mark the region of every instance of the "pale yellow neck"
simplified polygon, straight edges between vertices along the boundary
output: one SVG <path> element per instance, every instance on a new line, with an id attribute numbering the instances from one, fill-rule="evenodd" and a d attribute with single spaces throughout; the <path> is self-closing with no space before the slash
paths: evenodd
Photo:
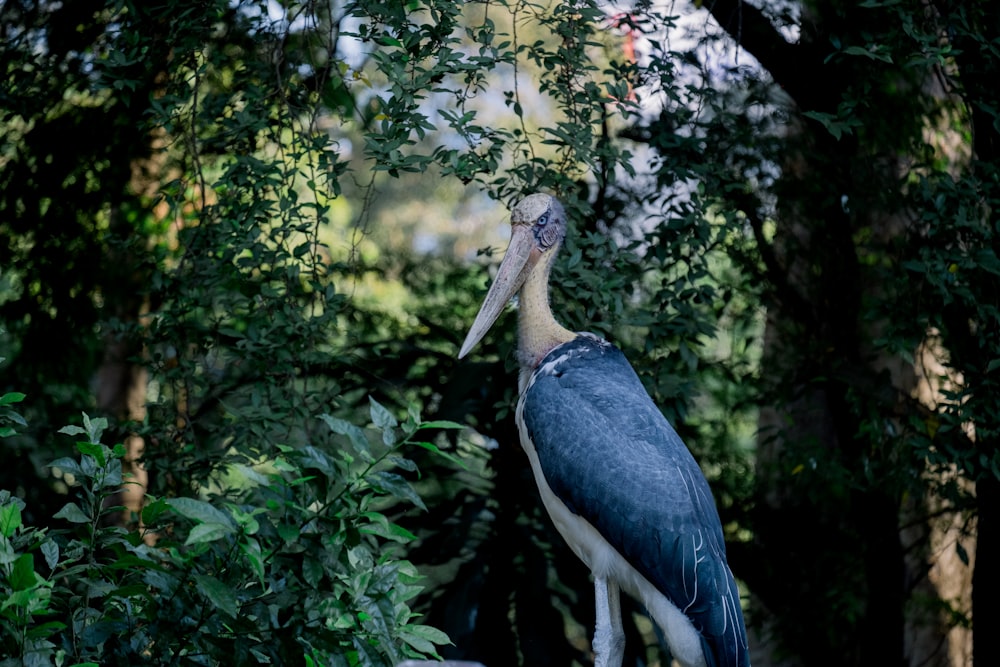
<path id="1" fill-rule="evenodd" d="M 576 335 L 562 326 L 554 319 L 549 305 L 548 290 L 548 280 L 551 264 L 556 254 L 557 248 L 551 248 L 538 262 L 527 277 L 519 293 L 518 313 L 518 357 L 522 370 L 531 371 L 538 365 L 547 353 L 557 346 L 574 339 Z"/>

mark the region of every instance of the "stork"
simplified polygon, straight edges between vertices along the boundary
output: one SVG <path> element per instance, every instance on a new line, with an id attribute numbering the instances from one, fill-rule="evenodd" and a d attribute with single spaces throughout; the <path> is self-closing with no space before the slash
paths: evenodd
<path id="1" fill-rule="evenodd" d="M 596 625 L 593 644 L 596 667 L 621 667 L 625 643 L 618 591 L 623 590 L 642 603 L 661 630 L 674 658 L 684 667 L 749 667 L 748 645 L 738 590 L 727 562 L 721 522 L 708 484 L 688 449 L 651 399 L 620 349 L 591 333 L 573 333 L 556 322 L 549 307 L 548 292 L 549 273 L 566 232 L 566 215 L 557 198 L 535 193 L 520 201 L 511 211 L 512 238 L 497 275 L 459 352 L 461 359 L 483 338 L 513 295 L 518 294 L 518 328 L 519 396 L 515 414 L 520 437 L 545 507 L 560 534 L 593 574 L 596 602 Z"/>

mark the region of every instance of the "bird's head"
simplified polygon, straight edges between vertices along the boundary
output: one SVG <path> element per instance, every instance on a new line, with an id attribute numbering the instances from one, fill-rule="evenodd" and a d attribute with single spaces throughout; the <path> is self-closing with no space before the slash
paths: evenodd
<path id="1" fill-rule="evenodd" d="M 550 195 L 537 193 L 528 196 L 517 203 L 511 211 L 512 236 L 496 277 L 462 346 L 459 357 L 464 357 L 486 334 L 508 302 L 521 287 L 528 276 L 544 257 L 548 257 L 556 252 L 566 234 L 566 218 L 564 210 L 559 201 Z"/>

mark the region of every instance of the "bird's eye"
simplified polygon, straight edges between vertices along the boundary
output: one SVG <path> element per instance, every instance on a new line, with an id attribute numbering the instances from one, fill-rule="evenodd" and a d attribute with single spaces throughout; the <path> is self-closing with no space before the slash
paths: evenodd
<path id="1" fill-rule="evenodd" d="M 544 212 L 538 219 L 536 223 L 539 226 L 544 226 L 548 223 L 549 219 L 549 214 Z"/>

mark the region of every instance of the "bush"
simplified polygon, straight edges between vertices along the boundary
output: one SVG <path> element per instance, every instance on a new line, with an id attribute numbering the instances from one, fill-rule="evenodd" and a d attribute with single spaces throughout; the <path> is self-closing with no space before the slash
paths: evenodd
<path id="1" fill-rule="evenodd" d="M 342 446 L 331 452 L 311 446 L 277 446 L 278 456 L 250 465 L 231 463 L 199 497 L 149 498 L 136 527 L 128 529 L 107 522 L 123 510 L 110 502 L 127 481 L 122 474 L 123 445 L 109 447 L 100 441 L 108 422 L 83 416 L 83 426 L 66 426 L 60 433 L 78 437 L 76 458 L 62 458 L 51 463 L 74 488 L 74 497 L 54 516 L 68 527 L 52 530 L 24 525 L 24 502 L 6 491 L 0 492 L 0 650 L 6 658 L 1 665 L 160 664 L 225 664 L 390 665 L 410 657 L 436 656 L 434 645 L 448 643 L 444 633 L 417 622 L 408 602 L 421 590 L 419 575 L 410 563 L 397 557 L 394 546 L 409 543 L 415 536 L 391 518 L 401 501 L 422 508 L 424 503 L 404 476 L 417 470 L 403 452 L 416 446 L 449 456 L 421 438 L 430 430 L 457 426 L 446 422 L 422 423 L 414 410 L 401 425 L 383 405 L 370 401 L 373 429 L 365 429 L 326 414 L 321 416 Z"/>

